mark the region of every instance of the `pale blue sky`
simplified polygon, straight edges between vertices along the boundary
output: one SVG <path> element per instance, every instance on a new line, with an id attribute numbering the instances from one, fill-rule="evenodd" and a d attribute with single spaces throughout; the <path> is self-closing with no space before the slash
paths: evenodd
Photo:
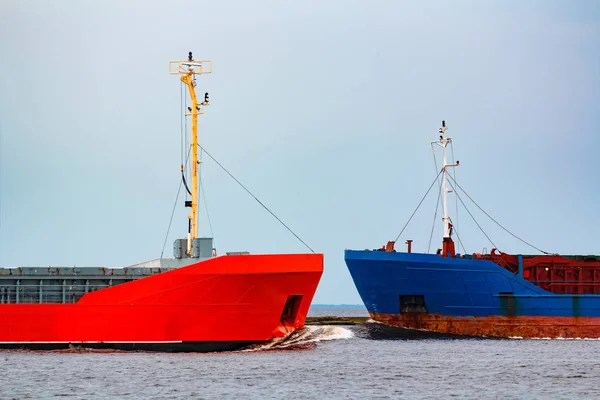
<path id="1" fill-rule="evenodd" d="M 168 60 L 185 58 L 188 51 L 213 61 L 214 73 L 200 78 L 199 92 L 209 91 L 212 105 L 200 121 L 201 143 L 253 192 L 317 251 L 325 253 L 325 272 L 314 301 L 318 303 L 360 303 L 360 299 L 343 262 L 344 248 L 377 248 L 397 235 L 435 175 L 429 142 L 436 139 L 440 119 L 446 119 L 460 164 L 457 181 L 493 216 L 523 238 L 544 249 L 564 253 L 600 253 L 598 238 L 600 181 L 596 162 L 600 144 L 600 1 L 304 1 L 300 2 L 140 1 L 1 1 L 0 7 L 0 265 L 96 265 L 121 266 L 159 257 L 179 180 L 179 81 L 167 73 Z M 208 159 L 204 171 L 207 198 L 218 252 L 246 250 L 256 253 L 305 252 L 305 248 Z M 435 205 L 433 192 L 400 240 L 414 239 L 414 251 L 426 251 Z M 457 228 L 469 253 L 492 247 L 460 208 Z M 501 249 L 512 253 L 531 251 L 476 213 L 478 220 Z M 165 252 L 171 256 L 171 241 L 186 234 L 187 221 L 181 198 Z M 434 243 L 439 246 L 442 231 L 438 220 Z M 208 233 L 206 219 L 202 217 L 200 232 Z"/>

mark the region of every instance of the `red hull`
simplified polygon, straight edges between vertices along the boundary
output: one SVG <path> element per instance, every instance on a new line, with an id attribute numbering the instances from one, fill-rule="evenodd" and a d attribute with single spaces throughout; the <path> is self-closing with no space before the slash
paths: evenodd
<path id="1" fill-rule="evenodd" d="M 517 338 L 560 338 L 571 339 L 582 338 L 595 339 L 599 338 L 600 326 L 600 317 L 546 316 L 520 316 L 508 317 L 504 316 L 468 317 L 447 316 L 436 314 L 396 314 L 372 313 L 371 317 L 375 320 L 391 326 L 455 335 L 460 335 L 478 337 Z"/>
<path id="2" fill-rule="evenodd" d="M 0 304 L 0 344 L 7 346 L 37 347 L 35 345 L 86 344 L 105 344 L 109 347 L 123 347 L 127 344 L 136 344 L 137 348 L 165 344 L 167 348 L 177 349 L 176 344 L 199 344 L 198 348 L 223 349 L 269 340 L 275 336 L 281 336 L 303 326 L 312 299 L 323 271 L 323 255 L 255 255 L 223 256 L 87 294 L 74 304 Z M 289 296 L 293 296 L 294 304 L 289 308 Z M 286 307 L 286 316 L 281 315 Z M 191 349 L 184 345 L 181 349 Z"/>

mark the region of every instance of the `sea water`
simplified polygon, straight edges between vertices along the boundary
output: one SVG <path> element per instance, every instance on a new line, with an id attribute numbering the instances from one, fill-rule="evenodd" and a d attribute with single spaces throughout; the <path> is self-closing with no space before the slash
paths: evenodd
<path id="1" fill-rule="evenodd" d="M 374 322 L 365 325 L 347 326 L 309 326 L 284 340 L 278 340 L 237 352 L 193 354 L 188 353 L 170 354 L 143 352 L 96 351 L 82 349 L 63 351 L 0 351 L 0 399 L 46 399 L 62 397 L 77 399 L 285 399 L 433 399 L 448 398 L 497 399 L 501 398 L 552 399 L 600 399 L 600 341 L 574 340 L 464 339 L 407 339 L 399 332 Z M 366 311 L 360 306 L 313 307 L 309 315 L 366 316 Z"/>

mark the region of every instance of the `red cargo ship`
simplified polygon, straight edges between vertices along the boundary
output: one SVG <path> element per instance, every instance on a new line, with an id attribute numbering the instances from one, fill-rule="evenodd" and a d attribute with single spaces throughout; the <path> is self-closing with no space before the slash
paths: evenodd
<path id="1" fill-rule="evenodd" d="M 181 80 L 189 90 L 192 104 L 187 110 L 192 122 L 190 151 L 191 199 L 185 202 L 186 207 L 190 207 L 188 237 L 174 241 L 175 258 L 162 258 L 125 268 L 28 267 L 0 268 L 0 348 L 56 349 L 74 346 L 136 350 L 173 351 L 212 351 L 233 350 L 287 335 L 303 326 L 309 307 L 323 271 L 323 254 L 288 254 L 254 255 L 236 252 L 217 257 L 210 238 L 197 237 L 198 163 L 197 117 L 208 104 L 208 92 L 203 103 L 196 102 L 196 75 L 210 73 L 212 69 L 211 61 L 195 61 L 190 52 L 188 60 L 170 62 L 171 73 L 181 75 Z M 183 184 L 188 187 L 182 165 Z"/>

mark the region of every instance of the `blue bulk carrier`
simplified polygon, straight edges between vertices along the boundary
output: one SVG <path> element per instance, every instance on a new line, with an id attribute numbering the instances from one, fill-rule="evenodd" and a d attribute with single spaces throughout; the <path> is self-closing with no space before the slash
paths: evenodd
<path id="1" fill-rule="evenodd" d="M 454 247 L 452 222 L 448 214 L 447 194 L 461 188 L 446 171 L 460 164 L 447 164 L 446 148 L 452 139 L 445 136 L 446 127 L 443 120 L 438 141 L 432 142 L 443 149 L 443 166 L 440 171 L 443 206 L 444 237 L 442 247 L 436 254 L 420 254 L 411 252 L 411 241 L 407 241 L 407 252 L 396 252 L 393 241 L 377 250 L 345 250 L 345 261 L 360 295 L 372 318 L 382 323 L 398 327 L 450 334 L 483 337 L 561 338 L 600 338 L 600 256 L 561 256 L 553 254 L 534 255 L 512 255 L 492 249 L 491 254 L 457 254 Z"/>

